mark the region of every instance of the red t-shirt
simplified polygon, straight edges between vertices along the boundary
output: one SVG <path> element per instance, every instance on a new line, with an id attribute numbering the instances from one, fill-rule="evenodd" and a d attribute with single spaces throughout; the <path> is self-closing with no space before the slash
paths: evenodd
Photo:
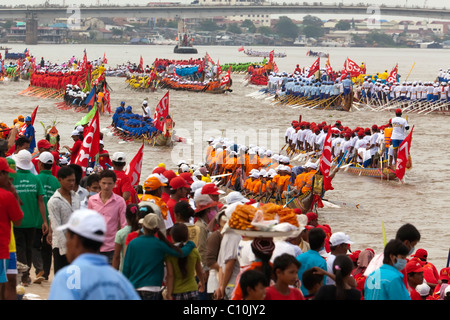
<path id="1" fill-rule="evenodd" d="M 177 202 L 177 201 L 171 198 L 169 198 L 169 199 L 166 203 L 170 213 L 172 221 L 174 222 L 176 221 L 175 216 L 174 208 Z"/>
<path id="2" fill-rule="evenodd" d="M 265 300 L 305 300 L 305 299 L 302 293 L 299 289 L 295 288 L 288 288 L 290 289 L 290 293 L 288 295 L 284 295 L 280 293 L 276 290 L 274 286 L 271 286 L 266 288 L 266 293 Z"/>
<path id="3" fill-rule="evenodd" d="M 121 196 L 123 196 L 123 192 L 129 191 L 132 196 L 134 190 L 131 185 L 131 182 L 129 178 L 124 171 L 122 171 L 114 170 L 115 174 L 116 174 L 117 178 L 115 186 L 113 190 L 113 192 Z"/>
<path id="4" fill-rule="evenodd" d="M 9 252 L 9 247 L 11 236 L 11 222 L 19 220 L 23 218 L 23 213 L 15 196 L 11 192 L 4 189 L 0 188 L 0 259 L 9 259 L 10 255 Z"/>
<path id="5" fill-rule="evenodd" d="M 129 243 L 129 242 L 138 237 L 138 231 L 133 231 L 128 234 L 126 238 L 125 245 L 128 245 Z"/>
<path id="6" fill-rule="evenodd" d="M 75 163 L 75 160 L 79 152 L 82 145 L 82 140 L 78 139 L 80 140 L 75 141 L 73 146 L 72 147 L 70 151 L 71 151 L 70 160 L 70 164 L 71 164 Z"/>

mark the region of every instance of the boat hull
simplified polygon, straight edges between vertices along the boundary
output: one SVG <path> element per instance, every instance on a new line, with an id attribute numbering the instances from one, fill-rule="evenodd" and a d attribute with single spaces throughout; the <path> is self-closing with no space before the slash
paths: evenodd
<path id="1" fill-rule="evenodd" d="M 174 49 L 174 53 L 185 54 L 197 54 L 198 52 L 199 51 L 195 48 L 191 47 L 179 47 L 177 44 Z"/>

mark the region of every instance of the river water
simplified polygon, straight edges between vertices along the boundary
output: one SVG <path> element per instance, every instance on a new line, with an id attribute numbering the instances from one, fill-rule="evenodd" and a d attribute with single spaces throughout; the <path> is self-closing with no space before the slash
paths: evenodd
<path id="1" fill-rule="evenodd" d="M 337 208 L 324 208 L 319 210 L 319 222 L 329 224 L 333 232 L 344 231 L 354 241 L 353 250 L 373 248 L 377 253 L 383 251 L 383 223 L 388 240 L 394 237 L 397 229 L 405 223 L 412 223 L 420 230 L 422 238 L 416 249 L 420 247 L 427 250 L 429 259 L 439 269 L 446 266 L 450 245 L 450 199 L 447 195 L 450 176 L 447 166 L 450 162 L 448 155 L 450 150 L 448 116 L 433 114 L 423 115 L 409 114 L 409 123 L 415 126 L 411 151 L 413 166 L 406 174 L 404 183 L 338 173 L 333 182 L 334 190 L 327 192 L 326 198 L 360 205 L 359 209 L 345 207 Z M 274 106 L 267 101 L 255 99 L 246 95 L 258 91 L 258 87 L 242 85 L 243 75 L 233 75 L 233 93 L 222 95 L 169 91 L 170 111 L 176 124 L 175 129 L 177 134 L 190 140 L 192 144 L 176 144 L 173 148 L 145 146 L 141 182 L 159 163 L 164 162 L 167 167 L 174 168 L 180 158 L 197 163 L 202 161 L 206 138 L 213 136 L 240 137 L 239 143 L 254 144 L 266 147 L 276 152 L 284 145 L 284 132 L 292 120 L 298 120 L 300 114 L 305 121 L 334 123 L 338 119 L 346 126 L 353 128 L 357 126 L 368 127 L 385 124 L 394 116 L 392 112 L 356 111 L 352 112 L 294 109 L 284 106 Z M 313 48 L 314 51 L 324 51 L 330 53 L 331 66 L 337 70 L 341 69 L 347 57 L 359 63 L 365 62 L 369 73 L 389 71 L 397 64 L 403 81 L 410 74 L 408 80 L 433 81 L 441 68 L 449 68 L 448 51 L 431 49 L 337 48 Z M 55 119 L 61 135 L 61 145 L 72 145 L 70 134 L 75 124 L 84 115 L 70 110 L 64 111 L 55 107 L 56 100 L 27 97 L 17 94 L 28 86 L 28 81 L 12 82 L 0 82 L 0 120 L 10 125 L 19 114 L 26 116 L 39 104 L 35 126 L 38 138 L 43 137 L 44 131 L 39 122 L 49 125 Z M 138 63 L 141 55 L 145 64 L 151 64 L 155 58 L 185 59 L 191 56 L 173 54 L 173 46 L 83 45 L 35 45 L 27 48 L 38 60 L 42 57 L 53 62 L 63 62 L 73 55 L 81 59 L 85 48 L 90 60 L 106 55 L 109 67 L 129 61 Z M 145 98 L 153 108 L 167 91 L 161 90 L 151 93 L 139 93 L 126 88 L 124 78 L 108 77 L 108 82 L 112 88 L 111 99 L 113 111 L 123 100 L 137 112 L 142 112 L 140 105 Z M 225 63 L 262 61 L 262 58 L 249 57 L 235 47 L 218 47 L 198 47 L 199 54 L 192 57 L 204 57 L 206 51 L 215 62 Z M 276 47 L 275 52 L 285 52 L 288 57 L 275 59 L 280 71 L 293 72 L 297 63 L 302 67 L 309 67 L 316 58 L 306 56 L 307 48 L 294 47 L 282 48 Z M 125 152 L 129 161 L 141 146 L 137 143 L 120 143 L 116 137 L 105 134 L 104 139 L 105 147 L 111 154 L 117 151 Z M 110 116 L 102 115 L 99 123 L 103 129 L 111 123 Z M 12 52 L 21 52 L 28 46 L 11 44 Z M 273 48 L 252 48 L 267 52 Z M 325 67 L 325 58 L 320 65 Z"/>

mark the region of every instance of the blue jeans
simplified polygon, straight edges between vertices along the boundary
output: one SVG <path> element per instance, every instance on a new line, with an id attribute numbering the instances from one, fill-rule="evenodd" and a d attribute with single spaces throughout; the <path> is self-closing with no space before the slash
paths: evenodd
<path id="1" fill-rule="evenodd" d="M 161 292 L 145 291 L 137 291 L 142 300 L 163 300 L 162 294 Z"/>

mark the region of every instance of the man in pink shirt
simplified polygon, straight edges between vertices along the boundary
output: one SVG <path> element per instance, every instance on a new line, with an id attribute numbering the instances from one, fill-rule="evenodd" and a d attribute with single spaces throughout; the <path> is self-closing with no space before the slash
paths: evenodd
<path id="1" fill-rule="evenodd" d="M 126 204 L 124 198 L 114 193 L 113 190 L 117 178 L 115 173 L 111 170 L 103 170 L 99 175 L 100 192 L 97 194 L 89 197 L 88 204 L 88 208 L 98 212 L 106 219 L 107 230 L 103 244 L 100 249 L 100 253 L 107 256 L 109 264 L 112 264 L 112 260 L 115 248 L 115 238 L 116 232 L 127 225 L 125 213 L 126 213 Z"/>

